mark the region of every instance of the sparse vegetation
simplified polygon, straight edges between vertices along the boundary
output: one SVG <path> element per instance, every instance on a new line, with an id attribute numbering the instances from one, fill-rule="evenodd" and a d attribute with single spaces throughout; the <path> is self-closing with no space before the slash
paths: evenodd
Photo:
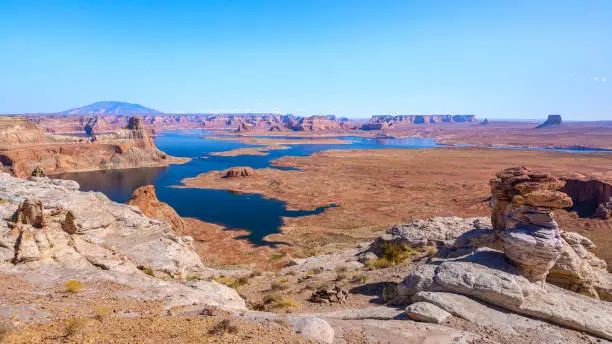
<path id="1" fill-rule="evenodd" d="M 279 280 L 279 283 L 287 283 L 288 282 L 288 278 L 283 278 Z"/>
<path id="2" fill-rule="evenodd" d="M 153 269 L 151 267 L 139 266 L 138 268 L 146 274 L 150 276 L 155 276 L 154 273 Z"/>
<path id="3" fill-rule="evenodd" d="M 366 265 L 369 269 L 373 270 L 387 268 L 396 266 L 417 253 L 418 252 L 414 250 L 408 245 L 401 245 L 396 243 L 390 242 L 386 242 L 381 245 L 381 254 L 379 258 L 373 261 L 369 261 Z"/>
<path id="4" fill-rule="evenodd" d="M 91 320 L 92 319 L 86 318 L 70 318 L 65 321 L 66 334 L 64 335 L 67 337 L 72 337 L 78 334 L 83 332 Z"/>
<path id="5" fill-rule="evenodd" d="M 108 318 L 109 318 L 112 313 L 112 309 L 109 308 L 109 307 L 102 306 L 95 308 L 93 311 L 94 315 L 91 317 L 95 320 L 102 322 Z"/>
<path id="6" fill-rule="evenodd" d="M 1 342 L 9 335 L 12 330 L 11 326 L 4 324 L 0 324 L 0 342 Z"/>
<path id="7" fill-rule="evenodd" d="M 286 256 L 282 253 L 275 253 L 270 255 L 270 260 L 279 260 Z"/>
<path id="8" fill-rule="evenodd" d="M 203 279 L 200 276 L 196 275 L 189 275 L 184 279 L 187 281 L 198 281 Z"/>
<path id="9" fill-rule="evenodd" d="M 248 283 L 248 277 L 244 276 L 242 276 L 238 278 L 227 277 L 224 275 L 218 275 L 213 277 L 213 280 L 217 282 L 225 285 L 229 287 L 234 289 L 238 289 L 239 287 Z"/>
<path id="10" fill-rule="evenodd" d="M 307 272 L 308 275 L 314 275 L 319 274 L 323 272 L 323 268 L 322 268 L 318 267 L 320 268 L 311 269 L 310 268 Z"/>
<path id="11" fill-rule="evenodd" d="M 253 271 L 249 276 L 250 278 L 262 276 L 263 274 L 263 272 L 259 271 Z"/>
<path id="12" fill-rule="evenodd" d="M 209 334 L 217 336 L 222 336 L 226 334 L 226 333 L 233 334 L 237 333 L 238 332 L 238 328 L 231 323 L 231 320 L 227 319 L 223 319 L 209 330 Z"/>
<path id="13" fill-rule="evenodd" d="M 288 289 L 287 285 L 281 284 L 283 283 L 273 282 L 271 285 L 270 290 L 275 291 Z"/>
<path id="14" fill-rule="evenodd" d="M 362 283 L 362 284 L 367 282 L 368 278 L 367 274 L 357 274 L 359 275 L 354 275 L 351 280 L 351 283 Z"/>
<path id="15" fill-rule="evenodd" d="M 340 266 L 335 269 L 336 277 L 336 281 L 340 281 L 344 280 L 348 277 L 347 273 L 348 269 L 346 266 Z"/>
<path id="16" fill-rule="evenodd" d="M 276 302 L 275 307 L 282 308 L 292 308 L 299 307 L 300 305 L 294 298 L 290 297 L 283 297 L 283 298 Z"/>
<path id="17" fill-rule="evenodd" d="M 76 293 L 80 292 L 83 288 L 83 284 L 80 281 L 76 280 L 70 280 L 64 284 L 64 289 L 65 287 L 66 292 L 72 293 Z"/>

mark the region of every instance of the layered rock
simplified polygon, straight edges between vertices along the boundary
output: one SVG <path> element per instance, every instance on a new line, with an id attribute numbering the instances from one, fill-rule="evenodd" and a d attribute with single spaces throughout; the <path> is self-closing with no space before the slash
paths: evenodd
<path id="1" fill-rule="evenodd" d="M 156 194 L 154 185 L 146 185 L 138 188 L 134 191 L 128 203 L 129 204 L 137 207 L 148 217 L 161 220 L 168 222 L 177 233 L 184 233 L 185 227 L 183 220 L 172 207 L 165 203 L 158 200 Z"/>
<path id="2" fill-rule="evenodd" d="M 94 134 L 93 138 L 60 136 L 47 133 L 34 124 L 22 119 L 10 117 L 0 123 L 0 160 L 4 170 L 20 177 L 28 177 L 35 168 L 40 168 L 49 173 L 72 171 L 124 168 L 151 166 L 164 166 L 174 163 L 184 163 L 189 159 L 174 158 L 167 155 L 156 148 L 153 139 L 148 136 L 141 118 L 134 117 L 125 128 L 110 134 Z M 3 141 L 8 144 L 2 145 Z"/>
<path id="3" fill-rule="evenodd" d="M 532 281 L 541 281 L 545 279 L 548 272 L 554 265 L 561 252 L 563 246 L 558 227 L 552 216 L 552 209 L 571 207 L 573 202 L 569 196 L 561 192 L 556 191 L 564 186 L 564 182 L 545 173 L 531 171 L 523 167 L 508 168 L 496 174 L 496 178 L 490 181 L 492 196 L 491 206 L 492 210 L 492 222 L 496 230 L 500 232 L 500 237 L 503 243 L 506 256 L 519 267 L 520 273 Z"/>
<path id="4" fill-rule="evenodd" d="M 137 207 L 112 202 L 104 195 L 94 192 L 80 192 L 77 182 L 44 178 L 32 178 L 26 181 L 0 172 L 0 197 L 4 202 L 0 207 L 0 273 L 20 274 L 40 286 L 52 285 L 72 279 L 109 281 L 139 287 L 138 299 L 162 299 L 168 308 L 196 304 L 207 304 L 235 310 L 245 310 L 245 304 L 235 291 L 217 283 L 204 281 L 180 282 L 188 276 L 200 276 L 201 280 L 218 272 L 204 266 L 201 259 L 191 248 L 191 238 L 178 236 L 167 222 L 147 218 Z M 154 276 L 162 277 L 169 280 L 158 279 Z"/>

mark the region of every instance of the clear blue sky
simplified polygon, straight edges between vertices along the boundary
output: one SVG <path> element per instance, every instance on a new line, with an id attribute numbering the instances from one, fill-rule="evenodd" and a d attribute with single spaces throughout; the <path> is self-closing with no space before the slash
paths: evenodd
<path id="1" fill-rule="evenodd" d="M 391 113 L 470 113 L 489 118 L 541 118 L 550 113 L 560 113 L 567 119 L 612 119 L 612 0 L 459 0 L 385 1 L 335 0 L 111 1 L 57 1 L 0 0 L 0 113 L 45 112 L 58 111 L 102 100 L 123 100 L 170 112 L 271 111 L 300 114 L 329 113 L 359 117 Z"/>

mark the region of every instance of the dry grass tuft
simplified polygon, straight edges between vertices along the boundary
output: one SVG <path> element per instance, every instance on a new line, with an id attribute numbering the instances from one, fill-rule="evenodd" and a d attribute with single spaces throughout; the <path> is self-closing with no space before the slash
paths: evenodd
<path id="1" fill-rule="evenodd" d="M 236 326 L 232 325 L 231 320 L 227 319 L 224 319 L 218 323 L 213 326 L 209 331 L 209 335 L 221 336 L 225 335 L 227 333 L 231 334 L 235 334 L 238 332 L 238 328 Z"/>
<path id="2" fill-rule="evenodd" d="M 65 336 L 68 337 L 72 337 L 79 334 L 83 333 L 86 328 L 91 320 L 92 319 L 86 318 L 70 318 L 65 321 Z"/>
<path id="3" fill-rule="evenodd" d="M 80 292 L 83 288 L 83 284 L 80 281 L 76 280 L 71 280 L 67 282 L 64 285 L 65 290 L 70 293 L 76 293 Z"/>

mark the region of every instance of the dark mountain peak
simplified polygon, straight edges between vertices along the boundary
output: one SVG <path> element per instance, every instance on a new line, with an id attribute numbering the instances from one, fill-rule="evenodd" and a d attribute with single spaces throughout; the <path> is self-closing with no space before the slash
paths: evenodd
<path id="1" fill-rule="evenodd" d="M 88 105 L 60 112 L 59 114 L 74 115 L 80 114 L 95 115 L 125 115 L 148 114 L 160 114 L 163 112 L 149 108 L 148 108 L 138 104 L 116 101 L 100 101 Z"/>

